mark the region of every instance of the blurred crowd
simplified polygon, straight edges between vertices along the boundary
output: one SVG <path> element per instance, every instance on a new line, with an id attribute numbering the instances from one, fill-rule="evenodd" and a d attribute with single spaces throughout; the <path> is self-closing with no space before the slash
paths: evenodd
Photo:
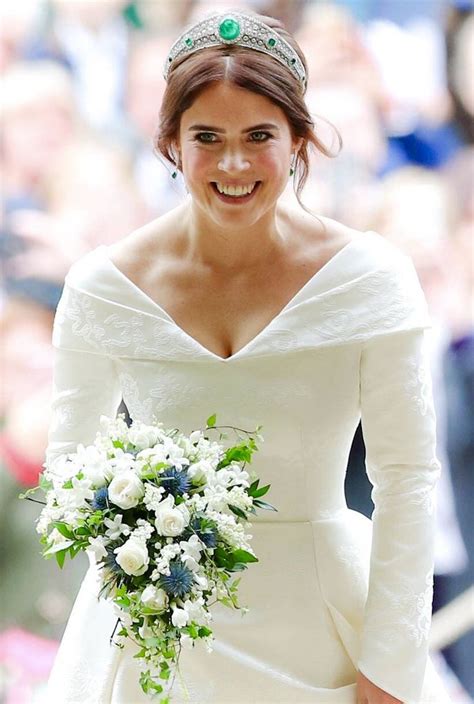
<path id="1" fill-rule="evenodd" d="M 280 18 L 299 41 L 310 65 L 307 101 L 320 137 L 334 152 L 333 158 L 312 152 L 310 176 L 302 200 L 309 209 L 363 231 L 373 229 L 394 242 L 413 258 L 434 322 L 431 349 L 440 459 L 444 469 L 438 492 L 438 524 L 436 540 L 435 610 L 446 604 L 473 584 L 474 558 L 472 511 L 474 440 L 470 413 L 474 407 L 473 264 L 474 212 L 474 8 L 471 0 L 253 0 L 229 2 L 188 0 L 6 0 L 0 10 L 0 74 L 2 201 L 0 220 L 0 258 L 3 276 L 0 292 L 0 358 L 2 383 L 0 397 L 0 604 L 0 702 L 31 702 L 44 680 L 85 567 L 79 558 L 63 572 L 42 560 L 34 524 L 38 506 L 16 500 L 21 489 L 36 484 L 47 441 L 53 358 L 51 342 L 52 323 L 66 272 L 75 260 L 94 247 L 115 241 L 178 204 L 188 194 L 181 176 L 171 178 L 173 167 L 154 152 L 153 142 L 164 85 L 162 66 L 170 46 L 185 25 L 216 9 L 245 8 Z M 454 704 L 474 698 L 474 635 L 471 630 L 442 651 L 457 698 Z M 364 471 L 363 439 L 357 430 L 345 486 L 349 505 L 371 515 L 370 488 Z M 342 133 L 343 149 L 336 152 L 332 124 Z M 283 198 L 294 199 L 291 181 Z"/>

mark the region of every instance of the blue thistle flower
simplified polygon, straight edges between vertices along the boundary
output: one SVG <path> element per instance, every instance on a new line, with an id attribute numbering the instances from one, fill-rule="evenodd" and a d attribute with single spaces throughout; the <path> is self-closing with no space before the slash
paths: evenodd
<path id="1" fill-rule="evenodd" d="M 116 560 L 116 555 L 113 550 L 115 546 L 111 545 L 106 547 L 107 555 L 103 558 L 104 566 L 113 573 L 120 575 L 126 575 L 122 569 Z"/>
<path id="2" fill-rule="evenodd" d="M 178 597 L 183 597 L 190 592 L 194 579 L 192 571 L 188 568 L 179 560 L 174 560 L 169 563 L 170 575 L 161 575 L 159 582 L 168 595 Z"/>
<path id="3" fill-rule="evenodd" d="M 185 493 L 188 492 L 191 487 L 191 481 L 186 470 L 179 470 L 174 467 L 170 467 L 162 472 L 159 476 L 161 485 L 165 488 L 167 494 L 171 494 L 176 497 Z"/>
<path id="4" fill-rule="evenodd" d="M 204 517 L 196 516 L 191 519 L 188 527 L 185 530 L 184 536 L 187 541 L 195 532 L 201 541 L 209 548 L 214 548 L 217 544 L 217 527 L 214 521 L 212 521 Z"/>
<path id="5" fill-rule="evenodd" d="M 95 510 L 104 510 L 109 507 L 108 500 L 108 487 L 102 487 L 97 489 L 91 502 L 91 507 Z"/>

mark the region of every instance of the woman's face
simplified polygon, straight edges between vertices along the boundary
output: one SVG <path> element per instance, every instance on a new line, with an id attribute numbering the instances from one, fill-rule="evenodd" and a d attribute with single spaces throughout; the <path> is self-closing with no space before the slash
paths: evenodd
<path id="1" fill-rule="evenodd" d="M 255 222 L 274 206 L 287 184 L 292 153 L 296 148 L 284 111 L 265 97 L 227 82 L 215 84 L 201 92 L 190 108 L 181 115 L 178 150 L 181 157 L 181 166 L 184 179 L 195 204 L 214 221 L 228 228 L 230 222 L 237 225 L 248 225 Z M 254 186 L 250 195 L 238 196 L 238 191 L 233 196 L 219 193 L 219 188 L 231 186 Z"/>

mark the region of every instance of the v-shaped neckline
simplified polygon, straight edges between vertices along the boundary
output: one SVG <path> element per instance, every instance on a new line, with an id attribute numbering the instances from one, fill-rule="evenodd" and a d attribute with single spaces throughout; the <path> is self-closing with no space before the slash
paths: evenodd
<path id="1" fill-rule="evenodd" d="M 328 270 L 338 258 L 348 251 L 354 244 L 360 242 L 360 235 L 366 235 L 372 231 L 361 232 L 359 236 L 355 237 L 348 242 L 323 264 L 300 288 L 289 300 L 279 312 L 274 316 L 270 320 L 259 332 L 237 351 L 227 357 L 223 357 L 204 346 L 201 342 L 187 332 L 180 326 L 176 322 L 166 310 L 146 293 L 117 267 L 108 254 L 108 245 L 101 245 L 97 248 L 102 251 L 105 256 L 106 262 L 110 265 L 111 269 L 115 272 L 130 286 L 150 304 L 162 313 L 175 328 L 187 339 L 200 348 L 203 353 L 220 362 L 229 362 L 241 357 L 249 348 L 262 338 L 272 325 L 274 325 L 282 315 L 288 311 L 306 292 L 308 288 Z"/>

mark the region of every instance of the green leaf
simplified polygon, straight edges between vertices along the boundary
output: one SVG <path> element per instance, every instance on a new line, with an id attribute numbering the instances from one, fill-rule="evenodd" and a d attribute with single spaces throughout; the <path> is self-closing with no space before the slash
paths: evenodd
<path id="1" fill-rule="evenodd" d="M 212 634 L 212 630 L 204 626 L 200 626 L 198 630 L 198 637 L 202 637 L 200 638 L 206 637 Z"/>
<path id="2" fill-rule="evenodd" d="M 230 504 L 228 504 L 229 509 L 236 515 L 246 520 L 247 518 L 247 514 L 241 509 L 240 508 Z"/>
<path id="3" fill-rule="evenodd" d="M 198 629 L 195 623 L 191 623 L 188 628 L 188 632 L 190 636 L 194 639 L 198 637 Z"/>
<path id="4" fill-rule="evenodd" d="M 242 571 L 246 569 L 247 569 L 247 565 L 243 563 L 236 562 L 230 570 L 230 571 L 234 572 L 238 571 Z"/>
<path id="5" fill-rule="evenodd" d="M 55 521 L 53 524 L 60 534 L 64 537 L 71 540 L 74 540 L 74 534 L 73 532 L 66 523 Z"/>
<path id="6" fill-rule="evenodd" d="M 259 561 L 257 557 L 251 553 L 243 549 L 238 549 L 233 551 L 232 555 L 235 561 L 242 563 L 254 563 Z"/>
<path id="7" fill-rule="evenodd" d="M 270 510 L 277 512 L 278 512 L 278 509 L 277 509 L 270 504 L 267 503 L 258 499 L 255 499 L 253 503 L 256 506 L 263 509 Z"/>
<path id="8" fill-rule="evenodd" d="M 55 552 L 55 557 L 58 564 L 61 569 L 63 568 L 65 560 L 68 550 L 68 548 Z"/>
<path id="9" fill-rule="evenodd" d="M 214 427 L 216 423 L 216 413 L 215 413 L 209 417 L 206 422 L 207 426 L 205 427 Z"/>
<path id="10" fill-rule="evenodd" d="M 229 570 L 233 566 L 234 562 L 233 558 L 231 553 L 229 553 L 220 546 L 215 548 L 214 555 L 214 561 L 218 567 L 223 567 Z"/>
<path id="11" fill-rule="evenodd" d="M 79 552 L 81 552 L 83 549 L 82 545 L 72 545 L 69 549 L 69 553 L 72 560 Z"/>
<path id="12" fill-rule="evenodd" d="M 67 552 L 70 546 L 74 544 L 74 542 L 70 540 L 67 540 L 59 544 L 53 545 L 47 549 L 44 553 L 45 557 L 47 555 L 54 555 L 63 550 Z"/>
<path id="13" fill-rule="evenodd" d="M 127 596 L 119 596 L 114 599 L 114 602 L 118 605 L 122 607 L 129 607 L 131 602 L 130 603 L 130 598 Z"/>
<path id="14" fill-rule="evenodd" d="M 40 474 L 39 479 L 39 486 L 45 493 L 50 490 L 53 486 L 53 482 L 45 477 L 44 474 Z"/>
<path id="15" fill-rule="evenodd" d="M 252 493 L 252 496 L 255 498 L 262 496 L 267 493 L 270 488 L 271 485 L 269 484 L 265 486 L 258 489 Z"/>
<path id="16" fill-rule="evenodd" d="M 153 647 L 157 647 L 161 644 L 161 639 L 157 637 L 150 637 L 145 639 L 144 638 L 145 643 L 148 648 Z"/>
<path id="17" fill-rule="evenodd" d="M 83 527 L 78 527 L 75 532 L 76 536 L 88 536 L 90 535 L 90 531 L 87 528 Z"/>
<path id="18" fill-rule="evenodd" d="M 259 484 L 260 479 L 255 479 L 257 480 L 253 481 L 247 490 L 247 491 L 249 495 L 253 495 L 253 491 L 257 489 Z"/>

